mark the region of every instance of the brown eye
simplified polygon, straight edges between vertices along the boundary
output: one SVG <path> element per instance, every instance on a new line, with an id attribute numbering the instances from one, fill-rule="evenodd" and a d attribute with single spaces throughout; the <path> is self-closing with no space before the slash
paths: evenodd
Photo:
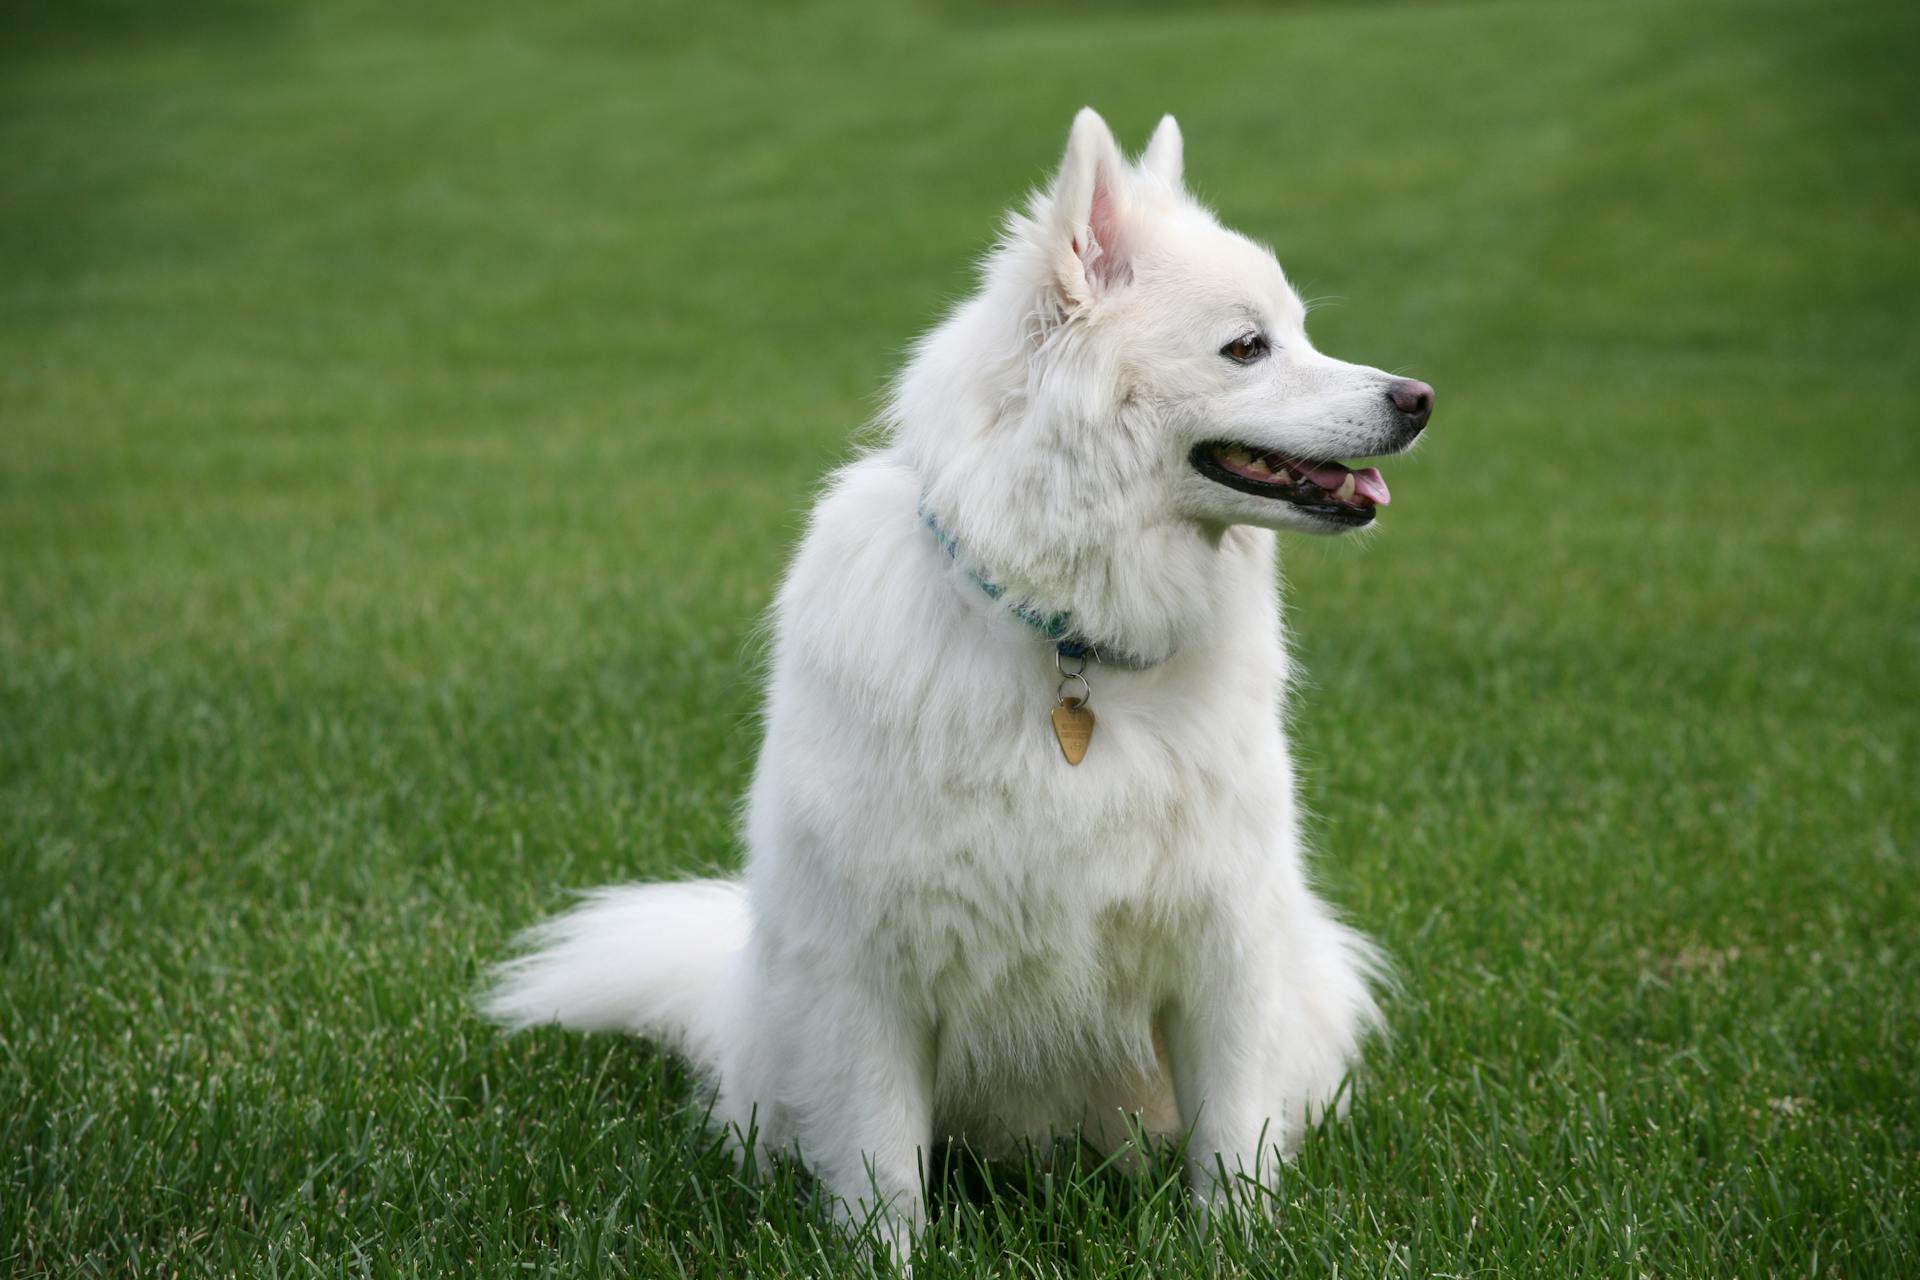
<path id="1" fill-rule="evenodd" d="M 1269 353 L 1269 344 L 1265 337 L 1257 333 L 1250 333 L 1234 340 L 1221 349 L 1221 354 L 1240 364 L 1250 364 L 1263 358 Z"/>

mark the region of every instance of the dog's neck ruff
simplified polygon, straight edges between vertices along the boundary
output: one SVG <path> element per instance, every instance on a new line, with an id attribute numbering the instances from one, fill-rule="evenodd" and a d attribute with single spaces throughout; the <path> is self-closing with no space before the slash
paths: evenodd
<path id="1" fill-rule="evenodd" d="M 1006 588 L 970 565 L 962 555 L 958 540 L 944 529 L 937 518 L 923 501 L 920 507 L 920 517 L 952 562 L 990 599 L 1004 604 L 1009 613 L 1049 642 L 1058 658 L 1083 661 L 1090 660 L 1126 670 L 1143 670 L 1157 665 L 1171 655 L 1150 658 L 1132 654 L 1076 631 L 1069 611 L 1043 612 L 1020 600 L 1008 600 Z"/>

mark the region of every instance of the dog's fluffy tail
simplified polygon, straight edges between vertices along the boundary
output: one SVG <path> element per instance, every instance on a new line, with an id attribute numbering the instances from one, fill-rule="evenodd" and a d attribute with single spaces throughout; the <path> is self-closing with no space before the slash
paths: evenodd
<path id="1" fill-rule="evenodd" d="M 750 935 L 750 916 L 743 886 L 737 881 L 703 880 L 613 887 L 592 892 L 577 908 L 529 931 L 521 940 L 524 954 L 497 967 L 480 1004 L 485 1015 L 513 1030 L 551 1022 L 584 1031 L 616 1030 L 640 1034 L 674 1048 L 708 1071 L 719 1070 L 733 1013 L 734 976 Z"/>

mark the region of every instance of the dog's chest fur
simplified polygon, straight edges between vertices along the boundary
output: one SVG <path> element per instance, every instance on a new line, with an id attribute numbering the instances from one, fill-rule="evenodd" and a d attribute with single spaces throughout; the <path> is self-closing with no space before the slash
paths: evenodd
<path id="1" fill-rule="evenodd" d="M 1229 896 L 1257 894 L 1295 858 L 1293 802 L 1277 707 L 1283 675 L 1268 536 L 1247 531 L 1233 548 L 1246 588 L 1192 647 L 1146 672 L 1090 667 L 1096 730 L 1083 765 L 1064 761 L 1047 721 L 1059 681 L 1048 645 L 952 569 L 915 514 L 916 495 L 904 471 L 873 457 L 846 470 L 821 505 L 783 591 L 765 743 L 749 811 L 756 914 L 773 947 L 858 947 L 903 1007 L 933 1025 L 938 1089 L 947 1112 L 993 1114 L 1016 1128 L 1051 1110 L 1050 1081 L 1139 1079 L 1159 1074 L 1151 1022 L 1182 971 L 1233 947 L 1219 928 Z"/>

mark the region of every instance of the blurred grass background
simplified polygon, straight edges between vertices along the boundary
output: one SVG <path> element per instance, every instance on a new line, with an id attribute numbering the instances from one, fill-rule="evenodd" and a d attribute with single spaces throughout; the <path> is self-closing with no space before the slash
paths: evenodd
<path id="1" fill-rule="evenodd" d="M 22 1275 L 822 1274 L 867 1264 L 806 1211 L 793 1177 L 743 1187 L 701 1137 L 689 1082 L 650 1050 L 621 1039 L 498 1038 L 464 1007 L 481 967 L 572 887 L 735 864 L 730 818 L 754 753 L 755 627 L 820 474 L 848 453 L 903 345 L 964 289 L 1002 211 L 1051 171 L 1074 108 L 1093 102 L 1136 147 L 1163 110 L 1182 119 L 1194 187 L 1288 264 L 1325 350 L 1433 380 L 1442 399 L 1429 447 L 1391 472 L 1397 503 L 1369 542 L 1288 544 L 1291 619 L 1307 673 L 1294 717 L 1327 891 L 1395 954 L 1405 979 L 1352 1119 L 1309 1142 L 1273 1230 L 1201 1229 L 1162 1180 L 1038 1166 L 949 1186 L 920 1275 L 1910 1275 L 1920 1268 L 1919 515 L 1914 405 L 1920 276 L 1920 11 L 1906 3 L 1441 2 L 1193 6 L 748 4 L 8 3 L 0 18 L 0 1268 Z"/>

